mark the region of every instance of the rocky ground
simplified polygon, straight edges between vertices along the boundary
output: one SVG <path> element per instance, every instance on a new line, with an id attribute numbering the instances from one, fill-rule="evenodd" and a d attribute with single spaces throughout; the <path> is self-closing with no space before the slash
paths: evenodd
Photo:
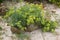
<path id="1" fill-rule="evenodd" d="M 23 40 L 60 40 L 60 25 L 58 25 L 58 27 L 55 29 L 55 33 L 50 33 L 50 32 L 42 32 L 39 28 L 38 30 L 35 30 L 31 32 L 25 32 L 25 34 L 29 36 L 29 38 Z M 18 39 L 18 37 L 14 34 L 11 31 L 11 27 L 10 26 L 7 26 L 7 23 L 5 21 L 1 20 L 1 18 L 0 18 L 0 25 L 2 27 L 2 30 L 0 31 L 0 40 L 21 40 L 21 39 Z M 56 13 L 56 15 L 54 15 L 59 24 L 60 24 L 60 8 L 56 7 L 55 5 L 52 4 L 46 4 L 44 9 L 49 11 L 50 14 L 51 13 L 53 15 L 52 13 Z M 54 20 L 54 18 L 52 18 Z M 19 4 L 18 4 L 19 5 Z M 56 15 L 57 15 L 57 16 Z"/>

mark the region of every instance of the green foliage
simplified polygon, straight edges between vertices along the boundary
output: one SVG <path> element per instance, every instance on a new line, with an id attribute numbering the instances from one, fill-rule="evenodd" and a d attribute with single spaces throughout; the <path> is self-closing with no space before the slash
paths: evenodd
<path id="1" fill-rule="evenodd" d="M 49 2 L 53 3 L 59 6 L 60 8 L 60 0 L 49 0 Z"/>
<path id="2" fill-rule="evenodd" d="M 0 3 L 4 2 L 2 1 L 4 0 L 0 0 Z"/>
<path id="3" fill-rule="evenodd" d="M 0 30 L 2 30 L 1 26 L 0 25 Z"/>
<path id="4" fill-rule="evenodd" d="M 42 4 L 38 5 L 39 4 L 31 4 L 25 3 L 27 4 L 18 9 L 15 9 L 13 8 L 8 11 L 4 17 L 7 19 L 10 19 L 7 21 L 11 24 L 10 25 L 15 27 L 21 30 L 22 30 L 26 29 L 29 25 L 34 24 L 38 25 L 36 26 L 41 26 L 41 29 L 44 31 L 53 31 L 56 27 L 57 23 L 55 21 L 47 20 L 48 19 L 44 17 L 48 15 L 45 15 Z"/>
<path id="5" fill-rule="evenodd" d="M 25 0 L 20 0 L 20 2 L 21 2 Z"/>
<path id="6" fill-rule="evenodd" d="M 23 0 L 29 2 L 33 2 L 37 0 Z"/>
<path id="7" fill-rule="evenodd" d="M 57 22 L 56 21 L 52 22 L 54 21 L 46 21 L 46 22 L 43 28 L 42 29 L 44 32 L 49 31 L 54 32 L 57 25 Z"/>

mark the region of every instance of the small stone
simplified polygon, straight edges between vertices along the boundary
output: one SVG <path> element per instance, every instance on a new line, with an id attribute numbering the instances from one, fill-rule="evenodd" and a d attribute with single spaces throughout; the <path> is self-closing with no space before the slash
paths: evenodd
<path id="1" fill-rule="evenodd" d="M 39 26 L 32 24 L 27 28 L 28 29 L 26 30 L 30 32 L 35 30 L 39 28 L 37 27 Z"/>
<path id="2" fill-rule="evenodd" d="M 50 12 L 55 13 L 56 13 L 56 10 L 53 10 Z"/>

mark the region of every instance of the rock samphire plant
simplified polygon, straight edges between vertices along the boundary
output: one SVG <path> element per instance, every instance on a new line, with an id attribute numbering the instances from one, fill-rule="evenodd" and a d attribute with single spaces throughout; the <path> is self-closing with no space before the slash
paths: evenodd
<path id="1" fill-rule="evenodd" d="M 11 26 L 16 28 L 20 30 L 24 30 L 28 29 L 28 27 L 32 24 L 37 25 L 37 27 L 38 27 L 44 31 L 44 32 L 47 31 L 54 31 L 56 27 L 57 24 L 56 21 L 49 20 L 51 19 L 49 17 L 49 19 L 45 17 L 47 16 L 45 12 L 44 14 L 43 5 L 42 4 L 38 5 L 39 4 L 30 4 L 26 3 L 26 4 L 18 9 L 12 8 L 8 11 L 4 17 L 6 19 L 7 19 L 8 22 Z"/>

